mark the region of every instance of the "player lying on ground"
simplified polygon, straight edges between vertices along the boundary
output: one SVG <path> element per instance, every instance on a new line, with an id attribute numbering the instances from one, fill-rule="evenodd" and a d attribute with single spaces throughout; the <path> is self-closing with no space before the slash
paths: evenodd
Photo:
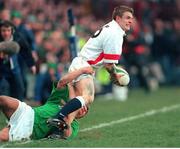
<path id="1" fill-rule="evenodd" d="M 105 67 L 106 69 L 110 74 L 113 80 L 118 84 L 117 80 L 116 82 L 117 76 L 115 73 L 115 64 L 117 64 L 122 52 L 123 38 L 125 36 L 125 32 L 129 31 L 131 26 L 133 22 L 133 9 L 127 6 L 119 6 L 114 9 L 112 16 L 112 21 L 111 21 L 107 24 L 106 24 L 91 37 L 83 47 L 81 51 L 78 56 L 79 57 L 74 58 L 69 68 L 69 71 L 77 70 L 83 67 L 87 66 L 91 66 L 94 68 Z M 95 91 L 94 88 L 93 75 L 85 74 L 81 74 L 77 79 L 73 80 L 73 86 L 75 90 L 76 95 L 74 99 L 70 100 L 69 101 L 60 111 L 57 115 L 57 116 L 49 120 L 49 123 L 53 122 L 53 119 L 57 121 L 57 124 L 62 122 L 62 124 L 66 116 L 76 110 L 84 106 L 84 105 L 89 106 L 94 100 L 94 95 Z M 57 120 L 59 119 L 59 123 Z"/>
<path id="2" fill-rule="evenodd" d="M 52 126 L 48 126 L 46 122 L 47 122 L 47 119 L 57 114 L 58 112 L 62 107 L 60 106 L 63 101 L 66 102 L 70 97 L 68 96 L 73 96 L 73 92 L 75 92 L 70 88 L 69 88 L 67 84 L 77 77 L 82 73 L 89 74 L 93 73 L 93 69 L 90 67 L 87 67 L 80 69 L 67 74 L 57 83 L 54 83 L 53 86 L 52 92 L 45 105 L 33 108 L 26 104 L 27 103 L 22 102 L 17 99 L 11 97 L 5 96 L 0 96 L 0 108 L 6 117 L 9 121 L 8 125 L 0 131 L 0 141 L 14 141 L 26 139 L 41 139 L 53 134 L 50 133 L 53 132 L 58 132 L 61 136 L 63 138 L 67 138 L 69 139 L 75 137 L 77 134 L 79 129 L 79 125 L 77 121 L 78 120 L 74 120 L 74 115 L 77 115 L 76 118 L 80 118 L 84 116 L 87 112 L 87 108 L 85 107 L 81 108 L 80 110 L 76 111 L 68 116 L 66 119 L 66 123 L 70 123 L 71 127 L 68 127 L 65 131 L 61 131 L 60 127 L 59 129 L 58 129 Z"/>

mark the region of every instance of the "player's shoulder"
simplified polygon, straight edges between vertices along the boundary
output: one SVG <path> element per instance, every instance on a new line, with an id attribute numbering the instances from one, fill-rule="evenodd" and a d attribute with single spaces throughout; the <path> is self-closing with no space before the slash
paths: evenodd
<path id="1" fill-rule="evenodd" d="M 102 27 L 109 29 L 110 29 L 113 28 L 111 29 L 117 28 L 117 22 L 115 20 L 111 20 L 111 21 L 107 23 Z"/>
<path id="2" fill-rule="evenodd" d="M 110 34 L 114 33 L 115 34 L 120 34 L 118 33 L 122 30 L 120 30 L 120 26 L 118 24 L 115 20 L 113 20 L 103 26 L 103 29 L 106 33 L 106 31 L 112 33 Z"/>
<path id="3" fill-rule="evenodd" d="M 115 34 L 119 34 L 120 36 L 125 34 L 125 32 L 115 20 L 113 20 L 111 21 L 105 25 L 103 26 L 106 28 L 112 33 Z"/>
<path id="4" fill-rule="evenodd" d="M 107 23 L 103 26 L 103 29 L 109 30 L 113 29 L 113 22 L 111 21 Z"/>
<path id="5" fill-rule="evenodd" d="M 103 28 L 102 33 L 103 31 L 102 36 L 107 39 L 108 38 L 114 38 L 112 39 L 117 38 L 118 39 L 122 37 L 123 35 L 123 34 L 119 28 L 117 27 L 119 27 L 117 23 L 113 20 L 112 21 L 104 25 Z"/>

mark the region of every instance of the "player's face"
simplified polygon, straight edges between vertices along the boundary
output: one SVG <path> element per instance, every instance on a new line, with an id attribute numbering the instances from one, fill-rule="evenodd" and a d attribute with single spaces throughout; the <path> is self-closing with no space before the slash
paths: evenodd
<path id="1" fill-rule="evenodd" d="M 117 20 L 118 23 L 124 31 L 126 31 L 130 30 L 131 26 L 133 22 L 133 17 L 132 13 L 127 11 L 126 13 L 125 11 L 122 17 L 118 17 Z"/>
<path id="2" fill-rule="evenodd" d="M 6 41 L 10 39 L 12 35 L 12 28 L 10 27 L 4 27 L 2 26 L 0 30 L 2 38 Z"/>

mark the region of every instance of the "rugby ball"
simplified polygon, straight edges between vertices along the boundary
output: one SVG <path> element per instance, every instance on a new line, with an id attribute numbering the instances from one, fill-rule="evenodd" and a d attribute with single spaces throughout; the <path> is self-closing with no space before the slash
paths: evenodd
<path id="1" fill-rule="evenodd" d="M 119 85 L 124 86 L 128 85 L 130 81 L 130 78 L 128 72 L 121 67 L 119 66 L 114 65 L 114 73 L 116 76 L 116 78 L 119 83 Z"/>

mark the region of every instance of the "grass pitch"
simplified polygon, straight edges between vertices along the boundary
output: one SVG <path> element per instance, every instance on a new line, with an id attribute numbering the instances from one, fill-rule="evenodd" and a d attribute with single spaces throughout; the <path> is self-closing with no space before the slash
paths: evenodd
<path id="1" fill-rule="evenodd" d="M 159 147 L 180 147 L 180 88 L 162 88 L 157 91 L 148 94 L 141 90 L 134 90 L 130 91 L 129 97 L 127 101 L 121 102 L 114 100 L 105 100 L 100 98 L 96 98 L 95 102 L 91 106 L 88 116 L 80 120 L 80 126 L 81 130 L 79 134 L 75 139 L 70 141 L 62 140 L 49 140 L 45 139 L 36 141 L 25 141 L 9 143 L 0 143 L 0 147 L 64 147 L 68 148 L 69 147 Z M 4 116 L 0 113 L 0 129 L 5 125 L 5 121 Z"/>

